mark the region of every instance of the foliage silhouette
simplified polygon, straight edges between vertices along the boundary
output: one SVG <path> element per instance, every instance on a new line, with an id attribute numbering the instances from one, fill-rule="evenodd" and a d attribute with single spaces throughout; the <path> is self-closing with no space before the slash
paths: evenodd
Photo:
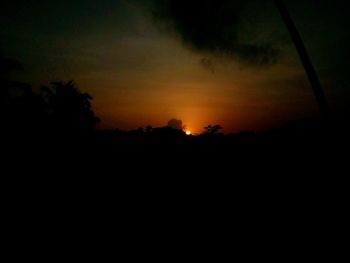
<path id="1" fill-rule="evenodd" d="M 204 134 L 211 135 L 216 135 L 220 134 L 220 130 L 224 129 L 223 128 L 222 126 L 218 125 L 210 125 L 204 128 L 205 130 Z"/>
<path id="2" fill-rule="evenodd" d="M 45 86 L 41 88 L 42 93 L 47 106 L 47 112 L 50 121 L 54 128 L 60 131 L 76 132 L 91 131 L 95 129 L 96 125 L 100 120 L 100 119 L 96 117 L 91 107 L 91 103 L 92 97 L 87 93 L 83 93 L 77 88 L 75 82 L 71 81 L 64 83 L 61 81 L 51 82 L 51 87 Z"/>
<path id="3" fill-rule="evenodd" d="M 63 137 L 88 134 L 94 131 L 99 120 L 92 109 L 91 104 L 92 97 L 88 93 L 84 93 L 79 90 L 73 80 L 66 83 L 59 81 L 53 82 L 50 87 L 45 86 L 41 88 L 40 92 L 34 92 L 29 84 L 11 80 L 11 73 L 16 70 L 23 70 L 23 68 L 17 60 L 9 59 L 0 59 L 0 90 L 1 94 L 0 107 L 0 115 L 3 126 L 2 131 L 7 136 L 4 138 L 12 138 L 17 141 L 32 141 L 36 138 L 42 140 L 55 134 L 60 136 L 53 137 L 59 140 L 59 137 Z"/>
<path id="4" fill-rule="evenodd" d="M 23 70 L 22 65 L 17 60 L 11 59 L 0 59 L 0 71 L 1 79 L 0 77 L 1 107 L 1 118 L 3 125 L 3 131 L 6 133 L 19 133 L 25 131 L 27 133 L 31 131 L 38 130 L 37 128 L 42 125 L 45 119 L 45 104 L 40 95 L 33 92 L 30 85 L 28 84 L 12 80 L 10 74 L 16 70 Z"/>
<path id="5" fill-rule="evenodd" d="M 185 128 L 182 121 L 180 120 L 174 119 L 170 119 L 172 120 L 169 120 L 167 127 L 169 127 L 173 129 L 182 130 Z"/>
<path id="6" fill-rule="evenodd" d="M 146 134 L 147 133 L 151 133 L 153 131 L 153 127 L 150 125 L 148 125 L 145 129 Z"/>
<path id="7" fill-rule="evenodd" d="M 104 159 L 112 156 L 119 164 L 124 158 L 134 162 L 149 159 L 149 164 L 163 157 L 169 160 L 190 161 L 197 157 L 200 164 L 219 163 L 226 157 L 226 153 L 253 162 L 269 152 L 282 152 L 290 154 L 299 151 L 301 147 L 308 157 L 312 153 L 317 154 L 323 151 L 318 142 L 322 139 L 331 149 L 333 140 L 337 140 L 338 144 L 345 144 L 348 140 L 347 131 L 350 130 L 340 126 L 333 130 L 324 128 L 323 123 L 306 120 L 277 130 L 259 134 L 251 132 L 224 135 L 221 131 L 223 127 L 217 124 L 207 126 L 201 135 L 193 136 L 186 136 L 182 120 L 171 119 L 164 127 L 152 127 L 151 125 L 131 131 L 113 130 L 99 130 L 95 128 L 99 120 L 94 113 L 91 103 L 92 98 L 89 94 L 79 90 L 74 81 L 64 82 L 60 81 L 52 82 L 50 86 L 43 86 L 39 92 L 34 92 L 29 84 L 13 81 L 10 74 L 14 70 L 22 70 L 21 64 L 13 60 L 1 60 L 1 112 L 2 130 L 6 135 L 1 138 L 3 145 L 7 144 L 10 149 L 32 149 L 45 147 L 43 152 L 48 155 L 47 159 L 58 154 L 57 149 L 69 149 L 68 153 L 73 160 L 75 156 L 86 156 L 91 153 L 91 164 L 95 159 Z"/>

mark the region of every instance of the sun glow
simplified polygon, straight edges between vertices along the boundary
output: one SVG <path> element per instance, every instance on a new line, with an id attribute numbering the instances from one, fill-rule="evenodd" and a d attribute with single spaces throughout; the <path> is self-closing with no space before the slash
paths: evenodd
<path id="1" fill-rule="evenodd" d="M 192 132 L 188 130 L 184 132 L 187 133 L 185 134 L 189 136 L 192 135 Z"/>

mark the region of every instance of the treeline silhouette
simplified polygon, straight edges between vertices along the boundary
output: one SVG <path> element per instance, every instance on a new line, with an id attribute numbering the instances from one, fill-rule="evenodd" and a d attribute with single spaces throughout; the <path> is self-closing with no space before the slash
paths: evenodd
<path id="1" fill-rule="evenodd" d="M 12 80 L 11 73 L 14 71 L 24 70 L 18 61 L 11 59 L 0 59 L 1 89 L 1 117 L 3 125 L 2 132 L 3 132 L 5 141 L 9 141 L 20 144 L 34 142 L 39 143 L 45 141 L 64 143 L 64 142 L 81 141 L 83 138 L 85 143 L 91 143 L 91 141 L 86 141 L 86 139 L 97 141 L 106 141 L 122 144 L 162 144 L 166 143 L 177 144 L 182 144 L 191 142 L 201 140 L 206 142 L 210 141 L 218 141 L 218 138 L 224 135 L 219 131 L 223 128 L 219 125 L 210 125 L 204 128 L 204 132 L 197 137 L 195 141 L 194 136 L 187 136 L 183 129 L 182 121 L 171 119 L 167 126 L 155 128 L 149 126 L 130 131 L 122 131 L 118 129 L 112 130 L 97 130 L 96 126 L 100 121 L 93 111 L 91 104 L 92 97 L 87 93 L 80 91 L 74 81 L 70 81 L 66 83 L 61 81 L 54 81 L 48 86 L 42 86 L 39 91 L 34 91 L 31 85 L 24 83 Z"/>
<path id="2" fill-rule="evenodd" d="M 24 70 L 18 61 L 11 59 L 0 59 L 1 108 L 0 112 L 2 123 L 2 144 L 10 147 L 45 147 L 46 151 L 58 147 L 64 147 L 81 151 L 89 149 L 89 152 L 113 152 L 117 149 L 129 150 L 138 146 L 148 150 L 162 146 L 163 151 L 172 151 L 173 147 L 179 147 L 175 150 L 211 155 L 228 153 L 238 155 L 244 153 L 251 153 L 255 156 L 258 152 L 277 151 L 291 151 L 301 149 L 307 149 L 311 151 L 325 151 L 329 146 L 347 142 L 348 129 L 346 124 L 326 122 L 322 119 L 306 119 L 288 123 L 282 128 L 260 133 L 246 131 L 236 134 L 221 134 L 223 127 L 219 125 L 211 125 L 204 127 L 202 134 L 188 136 L 184 131 L 181 121 L 173 119 L 163 127 L 155 127 L 149 126 L 130 131 L 124 131 L 117 129 L 102 130 L 95 128 L 100 121 L 94 112 L 91 105 L 92 97 L 78 88 L 74 81 L 65 82 L 55 81 L 48 86 L 42 86 L 38 91 L 34 91 L 31 85 L 13 80 L 10 74 L 14 71 Z"/>
<path id="3" fill-rule="evenodd" d="M 115 200 L 119 199 L 126 204 L 137 203 L 151 193 L 157 193 L 154 198 L 162 201 L 164 197 L 177 198 L 183 194 L 177 189 L 183 189 L 194 194 L 200 189 L 200 195 L 219 196 L 223 193 L 229 194 L 240 193 L 237 197 L 243 205 L 248 200 L 252 202 L 272 189 L 282 196 L 288 188 L 290 196 L 294 198 L 296 188 L 307 193 L 316 185 L 327 186 L 327 193 L 337 194 L 329 186 L 330 179 L 346 170 L 348 158 L 349 138 L 347 126 L 330 123 L 325 123 L 323 119 L 308 119 L 291 122 L 282 128 L 259 133 L 246 131 L 235 134 L 225 134 L 221 132 L 223 127 L 217 124 L 205 126 L 199 135 L 185 135 L 181 121 L 173 119 L 164 127 L 147 127 L 129 131 L 114 129 L 101 130 L 96 127 L 100 120 L 93 111 L 91 104 L 92 97 L 79 89 L 73 81 L 66 82 L 56 81 L 36 91 L 28 84 L 15 81 L 11 78 L 11 72 L 22 69 L 21 64 L 14 60 L 0 60 L 1 88 L 1 149 L 3 154 L 0 160 L 7 182 L 8 190 L 19 203 L 34 195 L 39 195 L 31 204 L 41 202 L 47 207 L 52 206 L 52 200 L 66 200 L 66 206 L 76 209 L 81 203 L 72 203 L 71 200 L 84 200 L 90 204 L 99 199 L 97 206 L 103 205 L 109 210 L 115 206 Z M 279 195 L 271 197 L 278 200 Z M 167 206 L 166 200 L 162 206 Z"/>

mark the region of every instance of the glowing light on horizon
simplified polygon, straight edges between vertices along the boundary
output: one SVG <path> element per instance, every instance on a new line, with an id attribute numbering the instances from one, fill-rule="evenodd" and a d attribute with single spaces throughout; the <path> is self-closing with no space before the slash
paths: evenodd
<path id="1" fill-rule="evenodd" d="M 193 135 L 192 134 L 192 132 L 188 130 L 186 131 L 185 132 L 187 136 Z"/>

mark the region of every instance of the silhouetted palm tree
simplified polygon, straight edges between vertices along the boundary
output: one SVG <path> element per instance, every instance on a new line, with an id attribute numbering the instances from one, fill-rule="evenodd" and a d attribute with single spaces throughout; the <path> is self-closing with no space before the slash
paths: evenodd
<path id="1" fill-rule="evenodd" d="M 327 118 L 329 114 L 329 110 L 327 100 L 318 77 L 315 69 L 309 56 L 302 39 L 288 11 L 285 5 L 283 0 L 274 0 L 275 4 L 281 15 L 290 33 L 292 39 L 294 43 L 299 55 L 314 92 L 321 113 L 323 117 Z"/>

